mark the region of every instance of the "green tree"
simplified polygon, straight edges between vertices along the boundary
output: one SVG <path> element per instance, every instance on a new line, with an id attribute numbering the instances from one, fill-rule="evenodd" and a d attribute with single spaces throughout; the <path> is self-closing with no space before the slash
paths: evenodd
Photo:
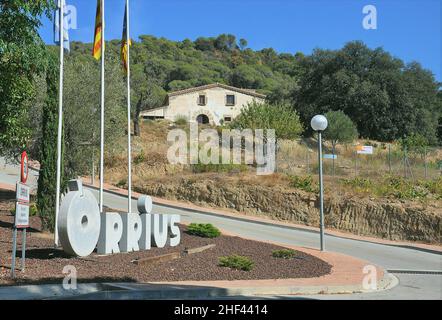
<path id="1" fill-rule="evenodd" d="M 195 46 L 198 50 L 205 51 L 213 51 L 215 47 L 214 42 L 214 38 L 210 38 L 200 37 L 195 40 Z"/>
<path id="2" fill-rule="evenodd" d="M 425 151 L 425 149 L 429 144 L 429 142 L 427 138 L 421 134 L 417 133 L 416 134 L 412 134 L 398 140 L 402 150 L 406 152 L 419 154 L 423 155 Z"/>
<path id="3" fill-rule="evenodd" d="M 192 87 L 192 85 L 191 83 L 187 81 L 178 80 L 174 80 L 170 82 L 167 87 L 170 91 L 176 91 L 186 89 Z"/>
<path id="4" fill-rule="evenodd" d="M 90 173 L 93 153 L 97 158 L 100 142 L 100 113 L 101 109 L 100 102 L 100 71 L 99 64 L 91 57 L 84 59 L 80 56 L 67 55 L 65 63 L 64 108 L 64 129 L 65 149 L 64 162 L 66 173 L 70 178 Z M 109 56 L 106 65 L 105 98 L 105 152 L 114 152 L 113 148 L 115 144 L 111 143 L 124 135 L 127 129 L 126 88 L 119 62 L 116 57 Z"/>
<path id="5" fill-rule="evenodd" d="M 255 68 L 251 66 L 247 65 L 241 65 L 234 70 L 232 74 L 231 81 L 232 85 L 241 88 L 249 88 L 256 89 L 261 87 L 262 88 L 264 84 L 264 78 L 260 72 Z"/>
<path id="6" fill-rule="evenodd" d="M 37 206 L 44 230 L 54 231 L 55 225 L 56 184 L 57 145 L 58 119 L 58 95 L 57 78 L 58 64 L 56 58 L 50 58 L 46 74 L 47 92 L 46 102 L 43 109 L 42 128 L 42 140 L 40 160 L 40 170 L 38 182 L 37 202 Z"/>
<path id="7" fill-rule="evenodd" d="M 246 106 L 241 112 L 239 116 L 230 124 L 231 128 L 243 130 L 246 129 L 264 129 L 266 130 L 271 129 L 275 130 L 276 139 L 295 139 L 299 137 L 303 130 L 298 114 L 287 104 L 278 104 L 274 105 L 269 103 L 258 103 L 254 101 Z"/>
<path id="8" fill-rule="evenodd" d="M 325 115 L 328 121 L 328 125 L 327 129 L 323 133 L 324 138 L 332 143 L 333 149 L 335 149 L 336 145 L 340 143 L 344 143 L 344 144 L 353 142 L 354 140 L 358 138 L 358 132 L 356 126 L 350 118 L 344 112 L 340 111 L 328 111 Z"/>
<path id="9" fill-rule="evenodd" d="M 442 146 L 442 115 L 440 118 L 439 116 L 438 125 L 438 129 L 437 133 L 438 137 L 439 145 Z"/>
<path id="10" fill-rule="evenodd" d="M 40 18 L 43 14 L 49 15 L 54 3 L 49 0 L 28 1 L 24 0 L 9 0 L 0 2 L 0 116 L 0 154 L 8 156 L 16 156 L 25 148 L 33 132 L 27 124 L 28 119 L 27 113 L 35 93 L 33 83 L 35 76 L 43 73 L 46 67 L 45 46 L 38 33 L 38 29 L 41 25 Z"/>
<path id="11" fill-rule="evenodd" d="M 135 103 L 135 109 L 133 117 L 134 129 L 134 136 L 140 136 L 140 130 L 139 121 L 140 115 L 142 111 L 162 106 L 164 102 L 166 95 L 165 90 L 158 85 L 159 84 L 154 83 L 155 79 L 148 79 L 147 75 L 144 73 L 143 66 L 140 64 L 136 65 L 133 65 L 131 75 L 132 91 L 133 103 Z"/>
<path id="12" fill-rule="evenodd" d="M 247 49 L 246 48 L 248 45 L 248 43 L 246 39 L 241 38 L 239 41 L 239 46 L 241 50 Z"/>
<path id="13" fill-rule="evenodd" d="M 349 42 L 343 49 L 334 51 L 316 49 L 312 55 L 301 60 L 302 65 L 299 85 L 299 89 L 292 92 L 292 99 L 299 108 L 302 121 L 306 125 L 314 114 L 340 110 L 345 112 L 355 123 L 361 136 L 384 141 L 390 141 L 415 132 L 425 132 L 426 137 L 435 136 L 435 127 L 434 122 L 429 115 L 437 108 L 435 97 L 437 93 L 437 85 L 431 73 L 424 71 L 415 64 L 407 66 L 400 60 L 393 57 L 387 52 L 380 48 L 372 50 L 361 42 Z"/>
<path id="14" fill-rule="evenodd" d="M 215 39 L 214 44 L 215 48 L 222 51 L 231 51 L 237 48 L 236 39 L 237 38 L 233 35 L 229 34 L 221 34 Z"/>
<path id="15" fill-rule="evenodd" d="M 334 156 L 336 153 L 336 146 L 340 143 L 344 143 L 344 144 L 353 142 L 354 140 L 358 138 L 358 132 L 356 126 L 353 122 L 344 112 L 340 111 L 328 111 L 325 115 L 328 121 L 328 125 L 327 129 L 323 133 L 324 138 L 332 143 L 332 152 Z M 335 161 L 333 157 L 333 176 L 335 172 Z"/>

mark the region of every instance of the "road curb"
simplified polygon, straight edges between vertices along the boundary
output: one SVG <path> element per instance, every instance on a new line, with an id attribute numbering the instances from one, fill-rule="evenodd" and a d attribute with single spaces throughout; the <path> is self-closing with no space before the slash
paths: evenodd
<path id="1" fill-rule="evenodd" d="M 244 287 L 223 287 L 191 286 L 181 286 L 176 283 L 171 284 L 163 283 L 157 283 L 145 284 L 146 288 L 142 289 L 135 289 L 129 284 L 103 284 L 103 287 L 108 289 L 98 292 L 94 292 L 82 295 L 78 295 L 66 297 L 59 297 L 59 299 L 78 300 L 136 300 L 159 299 L 171 300 L 174 299 L 200 299 L 223 298 L 243 296 L 254 296 L 256 297 L 272 295 L 278 296 L 299 295 L 316 295 L 320 294 L 329 295 L 364 293 L 374 293 L 391 289 L 396 286 L 399 282 L 397 278 L 391 274 L 385 273 L 384 278 L 379 281 L 377 290 L 364 290 L 362 285 L 328 286 L 266 286 Z"/>
<path id="2" fill-rule="evenodd" d="M 75 290 L 67 290 L 63 288 L 63 285 L 56 284 L 34 285 L 12 286 L 6 286 L 0 287 L 0 300 L 39 300 L 55 298 L 67 298 L 75 296 L 79 296 L 92 293 L 96 293 L 102 290 L 106 290 L 106 287 L 101 284 L 93 283 L 89 284 L 78 284 L 77 289 Z"/>
<path id="3" fill-rule="evenodd" d="M 32 285 L 9 287 L 0 287 L 0 300 L 135 300 L 158 299 L 172 300 L 173 299 L 203 299 L 245 296 L 254 296 L 258 298 L 261 296 L 276 295 L 315 295 L 322 294 L 326 295 L 339 294 L 372 293 L 389 290 L 398 285 L 399 281 L 395 276 L 389 273 L 385 273 L 383 279 L 379 280 L 377 290 L 363 290 L 362 285 L 325 286 L 264 286 L 242 287 L 214 287 L 191 285 L 180 285 L 176 283 L 158 283 L 142 284 L 120 283 L 102 283 L 78 284 L 77 290 L 65 290 L 62 285 L 49 284 L 47 285 Z M 140 286 L 145 287 L 142 289 L 134 289 Z"/>

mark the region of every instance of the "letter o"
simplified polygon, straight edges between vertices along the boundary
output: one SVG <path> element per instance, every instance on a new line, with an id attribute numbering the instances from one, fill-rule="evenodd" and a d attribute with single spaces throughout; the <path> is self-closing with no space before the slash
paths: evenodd
<path id="1" fill-rule="evenodd" d="M 152 198 L 149 196 L 143 195 L 138 199 L 137 203 L 137 207 L 140 214 L 149 214 L 152 212 L 153 206 Z"/>
<path id="2" fill-rule="evenodd" d="M 65 197 L 61 206 L 59 215 L 58 224 L 59 238 L 65 252 L 75 256 L 85 257 L 90 255 L 94 250 L 97 244 L 99 238 L 101 221 L 100 217 L 100 213 L 97 200 L 89 190 L 83 189 L 83 194 L 79 191 L 70 191 Z"/>

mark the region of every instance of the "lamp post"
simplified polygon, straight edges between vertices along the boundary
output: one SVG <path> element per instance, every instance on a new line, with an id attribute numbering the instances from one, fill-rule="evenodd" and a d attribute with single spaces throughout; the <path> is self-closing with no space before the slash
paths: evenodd
<path id="1" fill-rule="evenodd" d="M 328 124 L 326 117 L 322 115 L 316 115 L 311 121 L 311 126 L 314 131 L 318 132 L 318 149 L 319 171 L 319 175 L 320 197 L 320 247 L 321 251 L 325 251 L 324 240 L 324 217 L 323 194 L 323 176 L 322 153 L 322 132 L 327 128 Z"/>

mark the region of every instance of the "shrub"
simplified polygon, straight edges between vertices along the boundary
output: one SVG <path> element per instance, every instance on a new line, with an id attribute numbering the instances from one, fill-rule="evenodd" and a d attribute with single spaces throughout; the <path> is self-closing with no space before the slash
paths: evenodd
<path id="1" fill-rule="evenodd" d="M 412 134 L 404 138 L 398 140 L 400 146 L 402 151 L 406 150 L 410 153 L 424 154 L 425 147 L 429 145 L 429 143 L 428 139 L 424 136 L 418 133 L 414 134 Z"/>
<path id="2" fill-rule="evenodd" d="M 187 125 L 188 121 L 188 118 L 184 115 L 177 115 L 174 120 L 175 124 L 181 126 L 183 126 Z"/>
<path id="3" fill-rule="evenodd" d="M 365 192 L 384 197 L 387 196 L 399 199 L 424 199 L 433 194 L 438 199 L 442 199 L 442 178 L 426 181 L 413 181 L 397 176 L 388 176 L 379 181 L 373 181 L 369 179 L 360 178 L 346 179 L 341 180 L 343 184 L 350 187 L 357 192 Z"/>
<path id="4" fill-rule="evenodd" d="M 221 233 L 218 228 L 215 227 L 211 224 L 202 224 L 192 223 L 188 226 L 187 230 L 187 234 L 193 235 L 206 238 L 215 238 L 221 235 Z"/>
<path id="5" fill-rule="evenodd" d="M 249 169 L 248 165 L 242 163 L 238 164 L 232 163 L 223 163 L 222 152 L 219 152 L 218 159 L 218 163 L 214 163 L 210 162 L 206 164 L 199 162 L 195 164 L 191 164 L 190 167 L 193 173 L 205 173 L 209 172 L 226 173 L 236 173 L 245 172 Z M 207 154 L 208 157 L 211 157 L 211 150 Z M 218 128 L 221 135 L 222 133 L 222 129 Z M 201 151 L 201 144 L 198 149 Z M 212 160 L 211 158 L 208 160 Z"/>
<path id="6" fill-rule="evenodd" d="M 222 267 L 227 267 L 233 269 L 245 271 L 249 271 L 253 269 L 254 265 L 254 263 L 250 258 L 243 256 L 236 255 L 232 255 L 230 256 L 220 257 L 219 260 L 219 265 Z"/>
<path id="7" fill-rule="evenodd" d="M 199 164 L 195 164 L 191 165 L 192 172 L 195 173 L 205 173 L 209 172 L 226 173 L 236 173 L 245 172 L 248 170 L 248 166 L 245 164 L 210 164 L 212 163 L 207 164 L 197 163 Z"/>
<path id="8" fill-rule="evenodd" d="M 436 198 L 441 199 L 442 199 L 442 177 L 440 177 L 436 179 L 423 182 L 424 187 L 432 193 L 436 195 Z"/>
<path id="9" fill-rule="evenodd" d="M 297 254 L 298 253 L 294 250 L 290 249 L 282 249 L 280 250 L 275 250 L 272 252 L 272 256 L 276 258 L 290 259 L 294 258 Z"/>
<path id="10" fill-rule="evenodd" d="M 128 179 L 124 178 L 120 180 L 119 180 L 117 184 L 115 185 L 119 188 L 125 188 L 127 184 L 127 180 Z"/>
<path id="11" fill-rule="evenodd" d="M 410 181 L 402 177 L 388 177 L 383 186 L 387 188 L 383 193 L 388 195 L 392 195 L 396 198 L 401 199 L 408 199 L 425 198 L 430 192 L 418 184 L 414 184 Z"/>
<path id="12" fill-rule="evenodd" d="M 349 186 L 358 190 L 359 191 L 363 191 L 367 192 L 372 186 L 373 184 L 371 180 L 367 178 L 366 178 L 354 177 L 356 178 L 348 179 L 344 179 L 342 180 L 344 184 L 345 185 Z"/>
<path id="13" fill-rule="evenodd" d="M 144 162 L 146 159 L 145 155 L 142 151 L 141 153 L 135 156 L 133 162 L 134 160 L 134 164 L 137 165 Z"/>
<path id="14" fill-rule="evenodd" d="M 312 176 L 301 177 L 299 176 L 289 176 L 290 180 L 290 186 L 296 188 L 309 192 L 317 193 L 319 189 L 317 185 L 313 180 Z"/>

